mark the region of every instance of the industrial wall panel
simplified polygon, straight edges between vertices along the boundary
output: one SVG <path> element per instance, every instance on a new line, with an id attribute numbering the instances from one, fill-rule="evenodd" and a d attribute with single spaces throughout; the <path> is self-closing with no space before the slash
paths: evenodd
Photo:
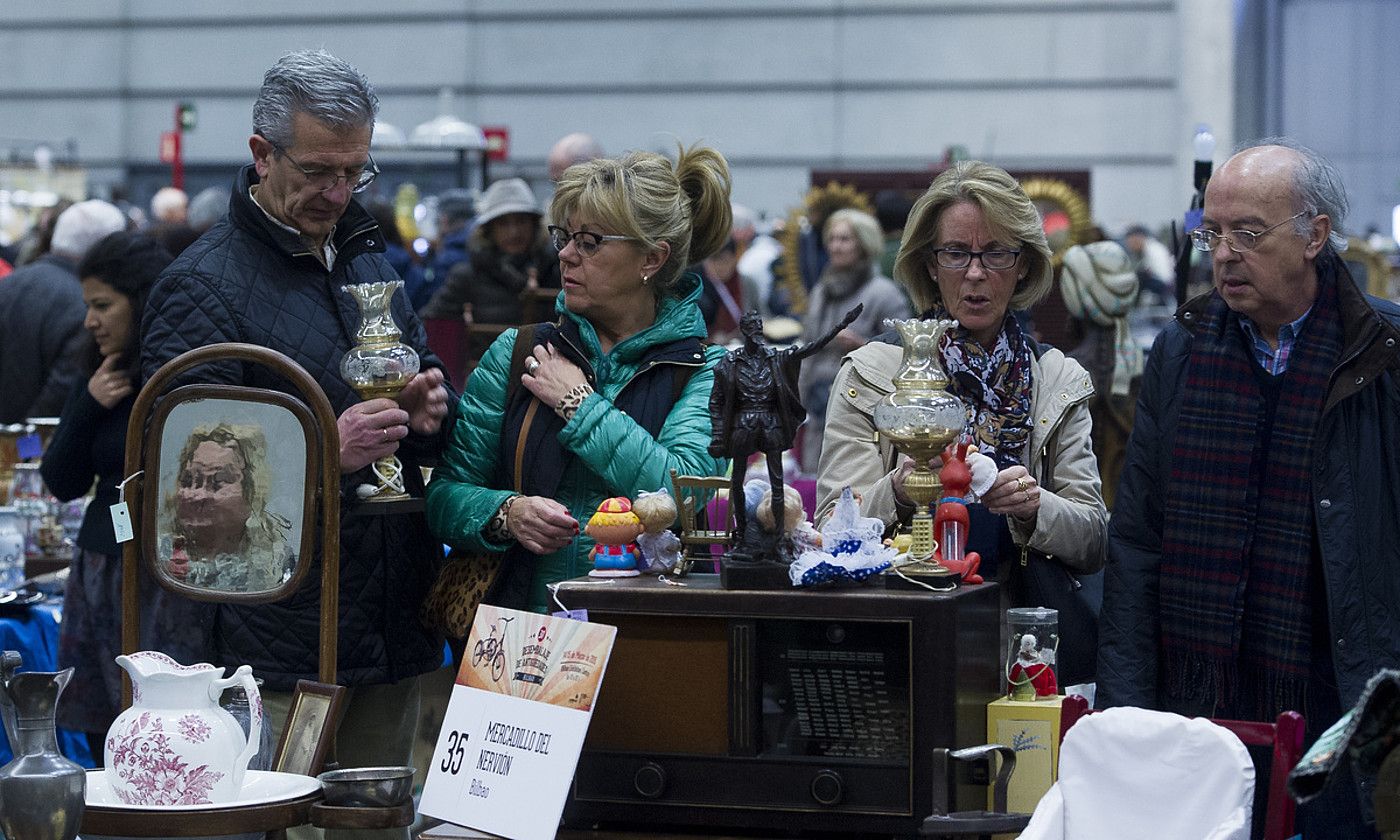
<path id="1" fill-rule="evenodd" d="M 591 94 L 586 96 L 546 95 L 500 97 L 489 95 L 481 97 L 480 110 L 483 114 L 510 114 L 511 144 L 525 155 L 533 148 L 541 158 L 555 140 L 568 131 L 591 132 L 610 153 L 636 148 L 671 151 L 677 138 L 689 144 L 702 139 L 728 153 L 767 157 L 781 156 L 796 161 L 827 158 L 837 128 L 832 123 L 832 95 L 828 93 L 797 93 L 778 96 L 718 97 L 702 94 L 631 95 Z"/>
<path id="2" fill-rule="evenodd" d="M 128 13 L 135 20 L 160 23 L 175 20 L 230 21 L 234 20 L 253 21 L 260 20 L 272 24 L 291 18 L 319 18 L 332 21 L 363 17 L 378 17 L 390 22 L 395 17 L 436 15 L 461 17 L 477 4 L 471 0 L 400 0 L 386 3 L 381 0 L 336 0 L 334 4 L 310 0 L 241 0 L 236 5 L 220 3 L 194 2 L 187 0 L 127 0 Z"/>
<path id="3" fill-rule="evenodd" d="M 475 0 L 470 14 L 483 17 L 529 17 L 569 10 L 592 17 L 632 17 L 722 15 L 728 16 L 777 14 L 799 16 L 814 14 L 848 16 L 884 16 L 926 12 L 955 13 L 970 11 L 985 15 L 1018 14 L 1040 11 L 1065 12 L 1170 9 L 1174 0 L 666 0 L 594 0 L 585 12 L 560 0 Z"/>
<path id="4" fill-rule="evenodd" d="M 1178 173 L 1171 168 L 1158 165 L 1098 164 L 1093 167 L 1090 202 L 1095 221 L 1111 234 L 1121 233 L 1127 226 L 1144 222 L 1154 229 L 1174 218 L 1179 220 L 1190 203 L 1191 185 L 1188 173 Z"/>
<path id="5" fill-rule="evenodd" d="M 623 26 L 611 20 L 594 21 L 585 16 L 552 16 L 546 21 L 507 20 L 482 22 L 473 31 L 473 41 L 479 46 L 478 78 L 466 80 L 489 89 L 503 88 L 578 87 L 586 90 L 706 87 L 731 86 L 733 94 L 741 96 L 750 85 L 797 85 L 808 87 L 829 83 L 836 73 L 832 57 L 836 25 L 830 17 L 797 18 L 777 17 L 736 18 L 708 17 L 681 26 L 669 19 L 642 19 Z"/>
<path id="6" fill-rule="evenodd" d="M 1177 128 L 1171 121 L 1173 91 L 1099 88 L 1089 96 L 1080 91 L 1005 90 L 989 96 L 960 91 L 946 92 L 845 95 L 841 97 L 835 148 L 839 155 L 907 155 L 919 148 L 926 156 L 953 144 L 965 145 L 971 154 L 995 160 L 1002 156 L 1093 159 L 1105 155 L 1157 156 L 1167 163 L 1177 151 L 1173 144 Z"/>
<path id="7" fill-rule="evenodd" d="M 61 2 L 32 2 L 28 0 L 15 0 L 3 4 L 2 9 L 6 27 L 34 24 L 45 26 L 88 23 L 95 21 L 113 18 L 113 5 L 111 0 L 65 0 Z"/>
<path id="8" fill-rule="evenodd" d="M 16 28 L 0 25 L 0 95 L 47 97 L 71 90 L 81 90 L 87 93 L 118 94 L 129 63 L 122 40 L 101 29 L 38 28 L 34 29 Z"/>
<path id="9" fill-rule="evenodd" d="M 266 69 L 285 52 L 310 48 L 324 48 L 356 66 L 377 86 L 387 90 L 402 84 L 431 87 L 442 84 L 460 84 L 468 79 L 467 48 L 468 25 L 460 22 L 400 24 L 384 28 L 351 24 L 337 25 L 300 23 L 272 28 L 249 25 L 220 25 L 192 28 L 173 37 L 170 30 L 143 28 L 132 33 L 132 55 L 159 58 L 131 62 L 131 84 L 136 90 L 185 91 L 196 93 L 202 90 L 246 90 L 250 98 L 255 95 Z"/>
<path id="10" fill-rule="evenodd" d="M 926 8 L 923 13 L 910 13 L 892 27 L 887 17 L 848 17 L 838 24 L 838 58 L 844 79 L 857 82 L 1000 84 L 1017 83 L 1096 82 L 1127 77 L 1171 85 L 1175 71 L 1176 19 L 1171 10 L 1105 12 L 1041 11 L 1017 15 L 990 15 L 971 10 L 945 14 Z"/>
<path id="11" fill-rule="evenodd" d="M 1400 75 L 1396 71 L 1394 39 L 1400 31 L 1400 4 L 1383 0 L 1344 2 L 1346 14 L 1339 14 L 1335 4 L 1285 3 L 1283 9 L 1281 109 L 1282 131 L 1327 156 L 1341 171 L 1353 207 L 1343 229 L 1349 234 L 1362 234 L 1371 226 L 1390 232 L 1392 210 L 1400 201 L 1400 119 L 1395 103 L 1400 100 Z M 1345 45 L 1345 49 L 1326 48 L 1322 45 Z"/>
<path id="12" fill-rule="evenodd" d="M 0 114 L 22 114 L 22 119 L 6 121 L 1 132 L 0 149 L 9 144 L 11 155 L 24 157 L 30 154 L 34 145 L 40 143 L 50 146 L 60 156 L 71 141 L 82 163 L 91 158 L 118 159 L 122 157 L 121 139 L 126 112 L 118 100 L 100 96 L 81 100 L 11 99 L 0 93 Z M 154 148 L 151 157 L 156 157 Z"/>

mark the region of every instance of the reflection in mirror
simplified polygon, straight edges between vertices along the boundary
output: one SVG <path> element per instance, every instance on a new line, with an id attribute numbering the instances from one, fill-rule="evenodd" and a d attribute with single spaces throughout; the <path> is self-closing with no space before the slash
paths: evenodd
<path id="1" fill-rule="evenodd" d="M 188 586 L 230 593 L 253 593 L 274 590 L 289 580 L 296 567 L 296 545 L 302 530 L 302 501 L 305 488 L 306 439 L 298 418 L 282 406 L 229 400 L 210 399 L 185 402 L 172 409 L 163 429 L 160 462 L 160 493 L 157 520 L 157 567 L 167 576 Z"/>

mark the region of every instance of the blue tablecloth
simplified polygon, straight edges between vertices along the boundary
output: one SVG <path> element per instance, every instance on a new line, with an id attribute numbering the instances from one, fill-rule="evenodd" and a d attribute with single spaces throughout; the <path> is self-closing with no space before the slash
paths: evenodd
<path id="1" fill-rule="evenodd" d="M 0 650 L 16 650 L 24 657 L 20 671 L 56 671 L 59 640 L 59 626 L 62 613 L 61 606 L 54 604 L 40 604 L 28 608 L 14 615 L 0 616 Z M 82 734 L 61 729 L 57 732 L 59 748 L 65 756 L 85 767 L 93 767 L 93 761 L 86 739 Z M 0 731 L 0 767 L 11 760 L 12 752 L 2 728 Z"/>

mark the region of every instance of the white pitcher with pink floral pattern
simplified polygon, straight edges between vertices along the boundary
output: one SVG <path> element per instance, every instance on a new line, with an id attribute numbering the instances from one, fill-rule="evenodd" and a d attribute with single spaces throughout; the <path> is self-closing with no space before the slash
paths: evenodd
<path id="1" fill-rule="evenodd" d="M 127 805 L 196 805 L 234 802 L 239 798 L 245 770 L 259 747 L 263 717 L 262 701 L 249 666 L 239 666 L 231 677 L 221 678 L 224 669 L 205 663 L 186 666 L 155 650 L 118 656 L 115 661 L 128 672 L 133 684 L 133 705 L 121 713 L 109 729 L 105 745 L 105 774 L 112 790 Z M 238 684 L 247 694 L 251 715 L 248 737 L 233 716 L 218 704 L 222 691 Z"/>

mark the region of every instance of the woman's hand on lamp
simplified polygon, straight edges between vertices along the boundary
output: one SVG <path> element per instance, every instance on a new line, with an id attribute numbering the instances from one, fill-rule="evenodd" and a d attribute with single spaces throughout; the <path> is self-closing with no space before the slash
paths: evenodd
<path id="1" fill-rule="evenodd" d="M 1017 465 L 1001 470 L 997 475 L 992 487 L 982 497 L 982 502 L 990 513 L 1008 515 L 1017 520 L 1026 523 L 1035 522 L 1040 506 L 1042 488 L 1025 467 Z"/>
<path id="2" fill-rule="evenodd" d="M 549 554 L 562 548 L 577 536 L 579 529 L 577 520 L 573 518 L 566 507 L 553 499 L 537 496 L 519 496 L 511 503 L 506 516 L 506 528 L 524 548 L 537 555 Z"/>

